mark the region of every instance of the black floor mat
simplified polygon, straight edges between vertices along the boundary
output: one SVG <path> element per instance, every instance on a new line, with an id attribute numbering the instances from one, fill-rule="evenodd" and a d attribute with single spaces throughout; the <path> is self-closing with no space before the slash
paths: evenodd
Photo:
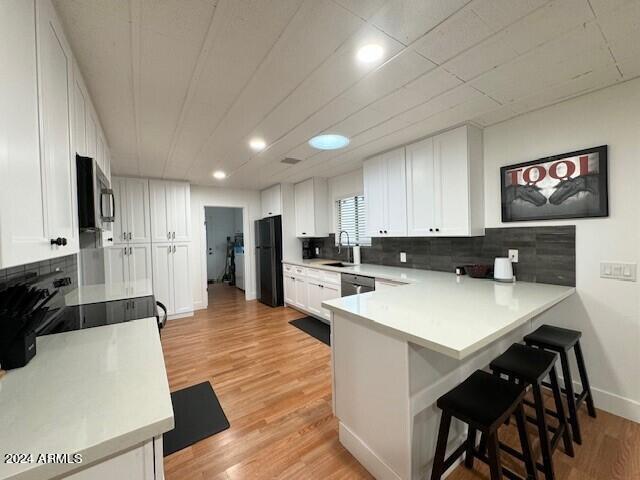
<path id="1" fill-rule="evenodd" d="M 174 414 L 175 428 L 163 435 L 163 450 L 165 456 L 185 448 L 199 441 L 229 428 L 230 425 L 222 408 L 209 382 L 204 382 L 171 393 Z"/>
<path id="2" fill-rule="evenodd" d="M 322 342 L 330 346 L 330 326 L 327 324 L 313 317 L 308 316 L 303 318 L 291 321 L 289 323 Z"/>

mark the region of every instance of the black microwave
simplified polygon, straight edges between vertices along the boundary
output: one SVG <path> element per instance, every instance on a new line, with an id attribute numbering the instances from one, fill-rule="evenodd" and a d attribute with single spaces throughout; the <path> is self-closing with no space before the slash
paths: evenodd
<path id="1" fill-rule="evenodd" d="M 76 155 L 77 181 L 77 191 L 79 226 L 80 231 L 99 231 L 105 229 L 107 223 L 112 223 L 115 219 L 115 200 L 113 191 L 109 186 L 109 182 L 97 163 L 93 158 Z"/>

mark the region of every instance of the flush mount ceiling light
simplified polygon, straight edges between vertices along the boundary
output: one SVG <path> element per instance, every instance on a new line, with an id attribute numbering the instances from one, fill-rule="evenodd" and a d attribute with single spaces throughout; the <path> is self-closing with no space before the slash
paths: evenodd
<path id="1" fill-rule="evenodd" d="M 225 179 L 227 175 L 226 174 L 224 171 L 218 170 L 213 173 L 213 177 L 219 180 Z"/>
<path id="2" fill-rule="evenodd" d="M 255 151 L 259 151 L 263 150 L 266 146 L 266 142 L 261 138 L 253 138 L 249 141 L 249 145 L 251 149 Z"/>
<path id="3" fill-rule="evenodd" d="M 333 150 L 343 148 L 349 144 L 350 140 L 346 137 L 342 135 L 336 134 L 323 134 L 312 138 L 308 142 L 311 147 L 322 150 Z"/>
<path id="4" fill-rule="evenodd" d="M 368 44 L 363 46 L 358 50 L 357 55 L 358 60 L 364 63 L 371 63 L 376 61 L 382 58 L 384 51 L 381 45 L 375 44 Z"/>

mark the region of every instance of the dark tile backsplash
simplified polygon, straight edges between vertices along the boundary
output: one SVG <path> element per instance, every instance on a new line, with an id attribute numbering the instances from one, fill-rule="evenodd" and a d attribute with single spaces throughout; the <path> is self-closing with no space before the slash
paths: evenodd
<path id="1" fill-rule="evenodd" d="M 519 250 L 519 261 L 515 271 L 517 279 L 523 281 L 575 286 L 575 226 L 551 226 L 539 227 L 490 228 L 485 230 L 485 236 L 473 237 L 426 238 L 420 237 L 373 238 L 371 247 L 361 247 L 361 262 L 391 266 L 453 272 L 456 266 L 474 263 L 484 263 L 492 265 L 495 257 L 507 257 L 509 247 Z M 314 245 L 320 248 L 319 257 L 347 261 L 348 249 L 343 247 L 340 255 L 335 244 L 335 237 L 332 233 L 329 237 L 314 239 Z M 407 263 L 400 263 L 399 252 L 407 252 Z"/>
<path id="2" fill-rule="evenodd" d="M 29 277 L 33 275 L 41 275 L 53 272 L 57 269 L 65 271 L 71 279 L 73 285 L 69 288 L 76 288 L 78 275 L 77 255 L 74 254 L 58 258 L 4 269 L 0 269 L 0 289 L 9 281 Z"/>

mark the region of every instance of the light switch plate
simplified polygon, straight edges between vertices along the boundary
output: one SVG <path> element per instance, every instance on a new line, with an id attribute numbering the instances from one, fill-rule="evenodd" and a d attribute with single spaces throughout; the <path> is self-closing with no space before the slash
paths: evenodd
<path id="1" fill-rule="evenodd" d="M 519 259 L 518 250 L 516 249 L 509 249 L 508 252 L 508 257 L 511 261 L 513 263 L 518 263 Z"/>
<path id="2" fill-rule="evenodd" d="M 320 254 L 320 249 L 319 247 L 315 247 L 315 254 L 318 255 Z"/>
<path id="3" fill-rule="evenodd" d="M 635 282 L 637 279 L 637 263 L 613 262 L 600 262 L 600 277 L 604 278 Z"/>
<path id="4" fill-rule="evenodd" d="M 407 259 L 406 258 L 406 252 L 400 252 L 400 262 L 402 263 L 406 263 Z"/>

